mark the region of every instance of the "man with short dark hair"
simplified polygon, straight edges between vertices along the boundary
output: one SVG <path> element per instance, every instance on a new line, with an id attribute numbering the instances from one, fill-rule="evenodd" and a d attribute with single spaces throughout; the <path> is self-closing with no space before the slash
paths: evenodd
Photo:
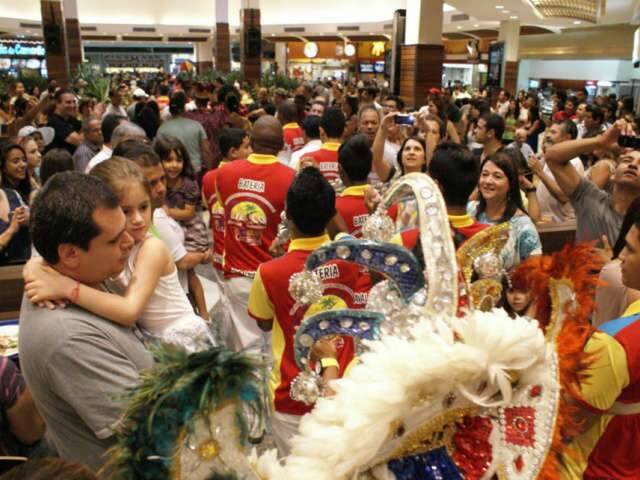
<path id="1" fill-rule="evenodd" d="M 101 122 L 98 118 L 92 117 L 83 122 L 82 129 L 84 137 L 83 143 L 78 147 L 73 155 L 74 170 L 83 173 L 92 158 L 98 154 L 102 146 L 103 140 Z"/>
<path id="2" fill-rule="evenodd" d="M 309 153 L 318 151 L 322 145 L 322 141 L 320 137 L 320 129 L 321 117 L 313 115 L 308 115 L 304 120 L 302 124 L 302 129 L 304 133 L 305 145 L 303 148 L 291 154 L 291 159 L 288 166 L 297 171 L 299 168 L 300 160 Z"/>
<path id="3" fill-rule="evenodd" d="M 583 409 L 578 414 L 581 427 L 580 432 L 568 444 L 568 449 L 562 460 L 566 470 L 561 478 L 583 478 L 587 480 L 616 479 L 640 479 L 640 458 L 633 453 L 640 442 L 640 433 L 637 426 L 640 419 L 637 407 L 640 402 L 639 388 L 640 368 L 640 358 L 637 340 L 640 336 L 640 302 L 634 302 L 624 313 L 622 317 L 600 325 L 590 337 L 584 348 L 586 355 L 590 358 L 589 367 L 584 373 L 588 381 L 582 382 L 577 405 Z M 629 289 L 640 289 L 640 212 L 636 210 L 630 217 L 632 225 L 625 238 L 625 246 L 619 256 L 621 261 L 622 283 Z"/>
<path id="4" fill-rule="evenodd" d="M 382 106 L 383 108 L 383 113 L 386 117 L 389 113 L 397 112 L 401 113 L 404 112 L 405 104 L 403 100 L 399 96 L 393 95 L 388 95 L 385 99 Z"/>
<path id="5" fill-rule="evenodd" d="M 601 108 L 595 105 L 587 106 L 584 118 L 584 125 L 585 131 L 581 138 L 592 138 L 602 133 L 604 129 L 603 125 L 604 119 L 604 113 Z"/>
<path id="6" fill-rule="evenodd" d="M 536 190 L 536 196 L 538 200 L 541 214 L 543 219 L 548 219 L 554 223 L 563 223 L 576 217 L 568 197 L 559 186 L 549 166 L 544 159 L 539 159 L 534 155 L 527 158 L 527 162 L 532 171 L 540 180 Z M 577 125 L 571 120 L 566 120 L 562 122 L 556 122 L 550 127 L 548 138 L 551 145 L 556 145 L 560 143 L 577 139 Z M 580 158 L 576 157 L 569 162 L 579 175 L 584 177 L 584 167 Z"/>
<path id="7" fill-rule="evenodd" d="M 121 400 L 137 382 L 139 372 L 152 366 L 152 357 L 132 329 L 101 318 L 70 303 L 66 308 L 52 310 L 36 307 L 24 296 L 20 315 L 20 364 L 38 409 L 47 424 L 47 437 L 63 459 L 85 464 L 97 471 L 106 460 L 104 454 L 115 442 L 115 434 L 127 403 Z M 30 226 L 35 248 L 51 268 L 85 285 L 100 289 L 103 281 L 120 273 L 126 265 L 134 242 L 126 230 L 126 218 L 120 207 L 117 196 L 100 179 L 75 172 L 63 172 L 49 179 L 32 204 Z M 28 265 L 24 273 L 27 288 L 31 278 Z M 69 295 L 77 295 L 75 288 Z M 110 478 L 109 471 L 102 478 Z"/>
<path id="8" fill-rule="evenodd" d="M 478 150 L 473 153 L 480 156 L 481 161 L 499 151 L 503 148 L 502 137 L 504 132 L 505 126 L 504 118 L 497 114 L 487 113 L 478 120 L 475 132 L 475 141 L 483 145 L 482 150 Z"/>
<path id="9" fill-rule="evenodd" d="M 590 181 L 580 175 L 570 163 L 574 158 L 597 149 L 608 149 L 616 147 L 621 130 L 626 125 L 622 122 L 597 137 L 563 142 L 555 145 L 548 150 L 545 158 L 560 188 L 568 197 L 575 211 L 577 220 L 576 242 L 601 241 L 606 237 L 610 245 L 614 245 L 619 234 L 624 216 L 632 202 L 640 196 L 640 150 L 626 150 L 620 156 L 618 165 L 612 179 L 613 189 L 611 194 L 602 190 Z"/>
<path id="10" fill-rule="evenodd" d="M 509 110 L 510 93 L 505 90 L 500 90 L 497 101 L 496 105 L 495 112 L 503 118 L 505 118 Z"/>
<path id="11" fill-rule="evenodd" d="M 109 96 L 110 102 L 109 106 L 105 110 L 104 115 L 114 114 L 122 117 L 129 118 L 126 109 L 122 106 L 123 100 L 123 90 L 121 87 L 110 89 Z"/>
<path id="12" fill-rule="evenodd" d="M 194 98 L 196 109 L 185 113 L 184 118 L 196 121 L 202 125 L 206 134 L 211 155 L 213 162 L 212 167 L 215 168 L 221 160 L 220 150 L 218 144 L 218 137 L 226 126 L 224 116 L 216 115 L 209 109 L 209 93 L 206 89 L 201 89 L 196 91 Z"/>
<path id="13" fill-rule="evenodd" d="M 357 134 L 340 146 L 338 153 L 339 174 L 345 189 L 336 200 L 336 209 L 348 227 L 348 233 L 356 238 L 362 238 L 362 228 L 368 217 L 369 213 L 365 200 L 365 195 L 369 185 L 368 179 L 371 172 L 373 157 L 367 138 L 361 134 Z"/>
<path id="14" fill-rule="evenodd" d="M 177 91 L 171 97 L 169 108 L 171 114 L 171 118 L 163 123 L 158 130 L 157 136 L 163 136 L 174 137 L 182 142 L 189 154 L 193 169 L 196 174 L 203 173 L 212 168 L 212 155 L 206 133 L 202 125 L 186 116 L 185 110 L 187 98 L 183 91 Z"/>
<path id="15" fill-rule="evenodd" d="M 326 108 L 326 106 L 325 102 L 317 101 L 319 100 L 314 100 L 311 104 L 311 109 L 310 107 L 309 115 L 313 115 L 321 117 L 324 113 Z"/>
<path id="16" fill-rule="evenodd" d="M 70 90 L 60 89 L 54 94 L 55 106 L 54 112 L 49 116 L 47 126 L 53 128 L 55 133 L 53 141 L 46 147 L 45 152 L 55 148 L 63 148 L 73 155 L 77 147 L 85 140 L 80 130 L 82 125 L 76 118 L 77 110 L 77 105 L 75 95 Z"/>
<path id="17" fill-rule="evenodd" d="M 359 132 L 367 136 L 372 145 L 373 144 L 381 122 L 381 118 L 377 109 L 372 105 L 367 105 L 362 107 L 361 107 L 358 113 L 358 128 Z"/>
<path id="18" fill-rule="evenodd" d="M 339 179 L 338 168 L 338 150 L 340 146 L 346 123 L 344 116 L 340 108 L 333 107 L 326 110 L 321 119 L 320 126 L 320 137 L 323 143 L 319 150 L 310 153 L 301 159 L 301 167 L 311 165 L 316 166 L 327 180 L 332 181 Z"/>
<path id="19" fill-rule="evenodd" d="M 101 130 L 103 141 L 102 148 L 95 156 L 91 158 L 89 162 L 85 168 L 84 173 L 88 173 L 88 172 L 92 166 L 96 165 L 109 158 L 112 156 L 112 137 L 114 132 L 118 126 L 127 121 L 125 117 L 124 117 L 111 114 L 103 116 L 101 124 Z"/>
<path id="20" fill-rule="evenodd" d="M 290 450 L 290 440 L 295 434 L 302 415 L 311 411 L 313 407 L 292 399 L 290 393 L 291 382 L 301 372 L 296 364 L 293 346 L 296 329 L 306 317 L 321 311 L 350 308 L 363 305 L 365 295 L 357 295 L 360 272 L 359 266 L 340 260 L 336 260 L 320 267 L 316 271 L 326 286 L 323 297 L 312 305 L 305 308 L 289 294 L 289 280 L 292 275 L 304 270 L 306 260 L 312 252 L 330 240 L 325 228 L 336 213 L 334 190 L 317 169 L 308 167 L 299 172 L 289 188 L 286 197 L 286 214 L 291 226 L 291 242 L 287 253 L 283 256 L 260 265 L 254 277 L 249 298 L 249 314 L 255 323 L 264 331 L 271 331 L 274 361 L 270 381 L 272 433 L 280 456 L 284 458 Z M 342 376 L 354 356 L 354 345 L 351 339 L 346 338 L 328 345 L 317 362 L 322 368 L 322 375 L 325 380 Z"/>

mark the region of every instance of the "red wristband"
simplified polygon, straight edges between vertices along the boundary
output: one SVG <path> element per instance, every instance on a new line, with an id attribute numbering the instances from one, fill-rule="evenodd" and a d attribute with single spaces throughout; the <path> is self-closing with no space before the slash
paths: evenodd
<path id="1" fill-rule="evenodd" d="M 80 290 L 80 283 L 76 281 L 76 283 L 69 296 L 69 300 L 74 303 L 78 303 L 77 302 L 79 298 Z"/>

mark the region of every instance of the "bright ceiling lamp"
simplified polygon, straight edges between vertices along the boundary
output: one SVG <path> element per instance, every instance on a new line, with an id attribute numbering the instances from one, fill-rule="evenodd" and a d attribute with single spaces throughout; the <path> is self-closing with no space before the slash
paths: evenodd
<path id="1" fill-rule="evenodd" d="M 567 18 L 586 21 L 586 22 L 597 23 L 600 18 L 605 14 L 606 6 L 606 0 L 528 0 L 538 15 L 542 18 Z"/>

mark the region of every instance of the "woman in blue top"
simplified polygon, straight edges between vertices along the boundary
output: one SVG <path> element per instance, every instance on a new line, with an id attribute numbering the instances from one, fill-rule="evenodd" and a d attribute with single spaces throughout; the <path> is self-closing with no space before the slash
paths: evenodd
<path id="1" fill-rule="evenodd" d="M 469 214 L 477 219 L 479 223 L 492 224 L 510 222 L 511 231 L 509 240 L 502 254 L 504 269 L 509 270 L 530 256 L 543 254 L 539 235 L 533 222 L 526 212 L 521 196 L 517 169 L 511 156 L 505 152 L 499 152 L 486 158 L 482 164 L 478 187 L 479 195 L 479 201 L 470 202 L 467 209 Z"/>

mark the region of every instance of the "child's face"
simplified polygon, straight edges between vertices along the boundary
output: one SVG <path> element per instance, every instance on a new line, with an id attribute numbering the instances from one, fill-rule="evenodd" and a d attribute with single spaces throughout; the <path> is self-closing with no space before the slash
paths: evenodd
<path id="1" fill-rule="evenodd" d="M 507 290 L 507 300 L 513 311 L 519 314 L 524 314 L 526 311 L 530 303 L 530 296 L 529 292 L 515 289 Z"/>
<path id="2" fill-rule="evenodd" d="M 249 136 L 245 136 L 243 140 L 241 145 L 236 149 L 232 148 L 230 152 L 232 160 L 241 159 L 246 159 L 252 153 L 252 149 L 250 144 L 250 140 Z"/>
<path id="3" fill-rule="evenodd" d="M 150 198 L 147 192 L 141 184 L 137 182 L 131 182 L 122 189 L 122 193 L 120 199 L 120 205 L 126 217 L 127 221 L 126 231 L 133 237 L 135 243 L 140 243 L 145 237 L 150 226 L 152 213 Z"/>
<path id="4" fill-rule="evenodd" d="M 169 155 L 162 163 L 166 174 L 169 179 L 175 179 L 181 176 L 184 167 L 182 158 L 173 150 Z"/>

